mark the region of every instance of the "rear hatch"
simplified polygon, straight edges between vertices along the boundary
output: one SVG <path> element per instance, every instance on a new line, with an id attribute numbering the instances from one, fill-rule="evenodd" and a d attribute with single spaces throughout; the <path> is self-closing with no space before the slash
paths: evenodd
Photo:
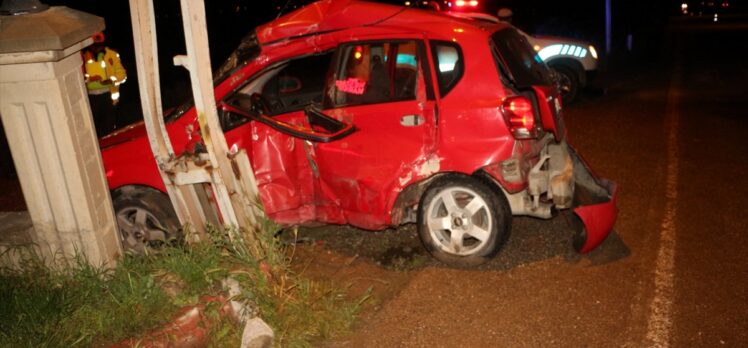
<path id="1" fill-rule="evenodd" d="M 560 96 L 556 88 L 551 70 L 546 66 L 530 45 L 526 38 L 513 27 L 508 27 L 495 32 L 491 37 L 491 44 L 496 62 L 503 81 L 515 94 L 527 97 L 533 101 L 537 119 L 535 124 L 541 125 L 544 130 L 552 132 L 557 140 L 561 140 L 565 133 Z"/>
<path id="2" fill-rule="evenodd" d="M 533 104 L 535 120 L 534 124 L 546 131 L 552 132 L 557 140 L 562 140 L 565 135 L 560 96 L 554 82 L 552 73 L 530 46 L 526 38 L 518 33 L 516 29 L 511 27 L 495 32 L 491 38 L 491 43 L 503 83 L 513 91 L 515 95 L 530 99 Z M 612 230 L 617 217 L 617 187 L 614 182 L 597 177 L 577 152 L 569 145 L 568 150 L 572 162 L 575 187 L 574 191 L 573 208 L 576 218 L 570 220 L 577 233 L 574 242 L 575 249 L 583 253 L 588 252 L 601 244 Z M 518 98 L 509 94 L 506 99 Z"/>

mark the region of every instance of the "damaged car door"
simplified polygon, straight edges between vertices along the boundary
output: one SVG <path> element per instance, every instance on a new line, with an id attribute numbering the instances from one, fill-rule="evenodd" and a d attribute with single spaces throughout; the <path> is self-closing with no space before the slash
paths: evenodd
<path id="1" fill-rule="evenodd" d="M 435 114 L 433 93 L 429 93 L 425 48 L 423 41 L 403 39 L 370 41 L 340 45 L 335 51 L 301 57 L 272 65 L 259 73 L 221 103 L 222 122 L 230 146 L 252 149 L 250 154 L 266 214 L 281 224 L 296 224 L 312 221 L 346 224 L 373 229 L 385 228 L 390 222 L 390 211 L 401 188 L 426 176 L 424 160 L 434 150 Z M 237 127 L 251 120 L 251 127 Z"/>
<path id="2" fill-rule="evenodd" d="M 317 177 L 313 174 L 316 170 L 310 158 L 310 143 L 329 142 L 343 138 L 356 131 L 352 124 L 342 122 L 326 115 L 320 111 L 325 81 L 331 60 L 332 51 L 299 57 L 273 64 L 256 74 L 243 85 L 220 102 L 220 117 L 229 147 L 250 149 L 249 153 L 260 190 L 260 198 L 267 214 L 279 223 L 292 224 L 315 220 L 317 215 L 315 205 L 319 203 L 315 190 Z M 241 126 L 250 121 L 249 127 Z"/>
<path id="3" fill-rule="evenodd" d="M 421 173 L 424 160 L 435 148 L 435 104 L 428 81 L 428 68 L 423 40 L 405 40 L 368 41 L 349 43 L 339 46 L 325 95 L 325 114 L 355 125 L 359 131 L 339 141 L 314 144 L 314 157 L 318 170 L 320 189 L 327 202 L 334 202 L 341 215 L 336 217 L 335 222 L 346 223 L 369 229 L 382 229 L 392 222 L 390 211 L 399 192 L 406 186 L 432 173 Z"/>

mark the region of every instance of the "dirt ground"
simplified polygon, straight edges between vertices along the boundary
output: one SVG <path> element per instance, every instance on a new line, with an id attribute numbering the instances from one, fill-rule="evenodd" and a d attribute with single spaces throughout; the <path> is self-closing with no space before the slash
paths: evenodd
<path id="1" fill-rule="evenodd" d="M 327 347 L 382 347 L 400 346 L 417 347 L 494 346 L 498 342 L 512 342 L 519 337 L 533 337 L 541 340 L 513 345 L 532 347 L 553 345 L 554 334 L 524 334 L 516 330 L 533 330 L 534 322 L 542 317 L 527 318 L 527 312 L 539 313 L 538 308 L 526 308 L 534 302 L 520 303 L 517 295 L 543 289 L 548 282 L 565 285 L 563 274 L 585 272 L 588 265 L 601 265 L 627 257 L 631 252 L 616 234 L 592 254 L 581 256 L 572 251 L 570 244 L 573 232 L 567 224 L 564 216 L 560 215 L 548 222 L 531 218 L 514 218 L 512 234 L 494 260 L 475 269 L 455 269 L 447 267 L 432 258 L 421 245 L 414 224 L 381 231 L 368 231 L 346 226 L 301 227 L 283 232 L 280 237 L 292 247 L 296 270 L 304 275 L 315 279 L 332 280 L 346 287 L 350 298 L 367 298 L 362 312 L 351 333 L 324 343 Z M 22 193 L 17 179 L 0 178 L 0 206 L 3 211 L 25 211 Z M 573 331 L 576 318 L 560 325 L 571 325 L 568 330 Z M 556 306 L 553 310 L 575 312 L 565 306 Z M 566 313 L 556 314 L 548 312 L 548 317 L 564 317 Z M 566 291 L 577 292 L 575 286 L 568 286 Z M 506 332 L 501 327 L 514 327 L 514 331 Z M 524 318 L 519 326 L 512 318 Z M 555 296 L 562 302 L 564 297 L 560 294 Z"/>
<path id="2" fill-rule="evenodd" d="M 624 258 L 631 252 L 615 234 L 594 253 L 582 256 L 571 250 L 570 241 L 573 233 L 561 215 L 548 222 L 530 218 L 514 218 L 513 234 L 494 260 L 477 268 L 457 269 L 447 267 L 430 257 L 420 243 L 414 225 L 383 231 L 366 231 L 347 226 L 300 227 L 295 235 L 293 231 L 284 231 L 283 238 L 290 244 L 296 244 L 294 259 L 298 271 L 314 279 L 332 280 L 348 287 L 348 293 L 353 298 L 360 297 L 370 291 L 370 296 L 358 321 L 350 334 L 324 343 L 329 347 L 376 347 L 407 346 L 411 347 L 470 346 L 491 346 L 497 342 L 511 341 L 516 332 L 509 335 L 500 328 L 512 324 L 511 319 L 526 316 L 526 309 L 521 306 L 502 306 L 499 298 L 505 298 L 509 301 L 519 293 L 526 293 L 543 288 L 546 282 L 564 282 L 562 272 L 590 268 Z M 526 342 L 517 346 L 547 346 L 552 339 L 540 342 Z M 506 284 L 513 277 L 524 277 L 522 283 Z M 525 273 L 543 275 L 530 280 Z M 543 335 L 529 335 L 544 340 Z M 507 313 L 509 307 L 517 313 Z M 559 306 L 554 310 L 563 310 L 564 306 Z M 445 335 L 454 338 L 445 340 Z"/>

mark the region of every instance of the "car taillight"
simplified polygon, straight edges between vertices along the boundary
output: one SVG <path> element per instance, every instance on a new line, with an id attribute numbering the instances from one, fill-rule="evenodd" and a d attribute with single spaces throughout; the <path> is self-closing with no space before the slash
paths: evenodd
<path id="1" fill-rule="evenodd" d="M 535 117 L 532 102 L 529 98 L 522 96 L 514 96 L 504 99 L 501 108 L 502 113 L 509 128 L 513 136 L 517 139 L 525 139 L 537 137 L 537 131 L 535 127 Z"/>
<path id="2" fill-rule="evenodd" d="M 454 2 L 455 7 L 465 7 L 469 6 L 471 7 L 475 7 L 477 6 L 479 2 L 476 0 L 458 0 Z M 451 2 L 449 5 L 451 6 Z"/>

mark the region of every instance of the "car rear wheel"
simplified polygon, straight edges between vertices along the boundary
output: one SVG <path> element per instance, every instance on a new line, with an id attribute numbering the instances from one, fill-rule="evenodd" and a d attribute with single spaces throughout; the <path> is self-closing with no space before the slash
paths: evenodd
<path id="1" fill-rule="evenodd" d="M 486 185 L 472 178 L 459 177 L 457 178 L 447 178 L 434 183 L 425 193 L 420 203 L 418 217 L 418 233 L 425 247 L 435 258 L 449 265 L 459 267 L 474 266 L 487 262 L 496 254 L 507 238 L 511 227 L 511 211 L 505 198 L 496 194 Z"/>
<path id="2" fill-rule="evenodd" d="M 552 66 L 552 69 L 555 70 L 558 75 L 558 86 L 562 100 L 565 105 L 571 104 L 576 99 L 579 89 L 579 78 L 575 70 L 569 67 L 561 65 Z"/>
<path id="3" fill-rule="evenodd" d="M 131 187 L 119 190 L 113 194 L 113 204 L 119 233 L 124 251 L 139 254 L 145 253 L 148 248 L 158 247 L 178 242 L 182 238 L 179 223 L 168 196 L 154 189 L 142 187 L 135 188 Z"/>

